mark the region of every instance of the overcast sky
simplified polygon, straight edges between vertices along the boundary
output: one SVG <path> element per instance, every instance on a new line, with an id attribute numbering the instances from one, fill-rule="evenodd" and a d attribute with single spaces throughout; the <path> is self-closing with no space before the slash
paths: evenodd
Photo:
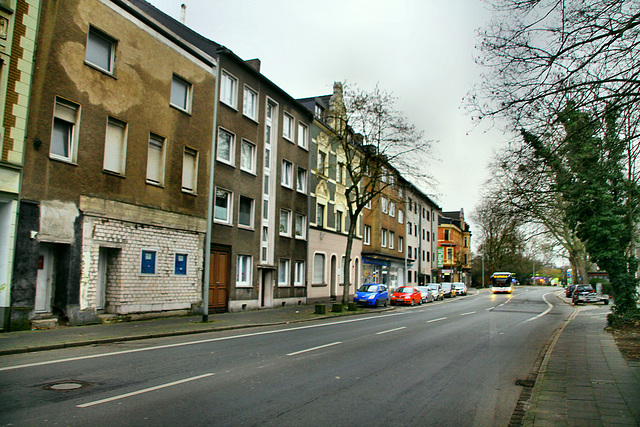
<path id="1" fill-rule="evenodd" d="M 474 63 L 477 42 L 476 30 L 486 24 L 491 17 L 482 0 L 147 0 L 155 6 L 172 17 L 180 19 L 180 5 L 187 5 L 185 24 L 202 35 L 230 49 L 242 59 L 260 58 L 262 74 L 295 98 L 331 94 L 334 81 L 345 81 L 356 84 L 367 91 L 377 85 L 398 97 L 397 107 L 430 139 L 437 140 L 434 154 L 438 161 L 426 166 L 439 183 L 436 188 L 424 190 L 446 211 L 464 209 L 467 220 L 473 225 L 469 218 L 479 201 L 478 194 L 484 181 L 489 177 L 487 166 L 495 149 L 506 143 L 507 137 L 495 129 L 474 129 L 462 105 L 462 99 L 479 79 L 481 71 Z"/>

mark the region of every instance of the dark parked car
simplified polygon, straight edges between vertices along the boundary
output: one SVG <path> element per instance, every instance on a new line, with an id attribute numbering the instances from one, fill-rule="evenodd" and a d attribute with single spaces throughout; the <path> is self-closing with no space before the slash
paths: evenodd
<path id="1" fill-rule="evenodd" d="M 409 304 L 413 306 L 417 304 L 421 304 L 422 298 L 421 293 L 417 287 L 409 286 L 402 286 L 395 291 L 391 296 L 390 301 L 391 305 L 402 304 Z"/>
<path id="2" fill-rule="evenodd" d="M 389 301 L 389 295 L 387 287 L 385 285 L 373 284 L 363 284 L 357 291 L 354 297 L 354 303 L 375 306 L 383 305 L 386 307 Z"/>
<path id="3" fill-rule="evenodd" d="M 573 290 L 574 290 L 576 285 L 568 285 L 566 288 L 565 293 L 565 297 L 569 298 L 572 297 Z"/>
<path id="4" fill-rule="evenodd" d="M 444 298 L 451 298 L 456 296 L 456 289 L 454 288 L 452 283 L 442 283 L 442 287 L 444 294 Z"/>

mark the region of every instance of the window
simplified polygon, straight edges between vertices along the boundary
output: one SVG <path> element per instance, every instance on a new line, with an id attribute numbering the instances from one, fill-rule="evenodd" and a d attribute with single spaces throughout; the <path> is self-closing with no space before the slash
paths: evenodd
<path id="1" fill-rule="evenodd" d="M 381 197 L 381 207 L 382 213 L 388 214 L 388 199 L 384 197 Z"/>
<path id="2" fill-rule="evenodd" d="M 371 209 L 372 205 L 371 197 L 370 193 L 366 193 L 365 195 L 368 199 L 365 205 L 365 208 L 370 209 Z"/>
<path id="3" fill-rule="evenodd" d="M 252 278 L 251 280 L 252 266 L 252 257 L 247 255 L 238 255 L 237 261 L 236 278 L 236 286 L 242 286 L 246 287 L 251 286 Z"/>
<path id="4" fill-rule="evenodd" d="M 147 174 L 147 183 L 159 185 L 163 185 L 164 177 L 165 147 L 165 142 L 164 138 L 151 134 L 149 138 L 148 145 Z"/>
<path id="5" fill-rule="evenodd" d="M 238 225 L 246 227 L 253 228 L 254 206 L 254 200 L 250 198 L 244 196 L 240 196 L 239 203 L 238 221 Z"/>
<path id="6" fill-rule="evenodd" d="M 383 247 L 387 247 L 387 231 L 386 229 L 382 229 L 381 234 L 381 246 Z"/>
<path id="7" fill-rule="evenodd" d="M 221 161 L 228 164 L 233 165 L 234 163 L 234 155 L 233 155 L 235 147 L 235 135 L 225 130 L 220 128 L 218 133 L 217 156 L 217 160 Z"/>
<path id="8" fill-rule="evenodd" d="M 297 261 L 295 262 L 294 273 L 294 286 L 304 286 L 305 282 L 305 262 L 303 261 Z"/>
<path id="9" fill-rule="evenodd" d="M 198 158 L 198 152 L 185 146 L 183 156 L 183 164 L 182 187 L 182 191 L 183 191 L 195 194 L 197 187 L 197 180 Z"/>
<path id="10" fill-rule="evenodd" d="M 398 223 L 403 224 L 404 222 L 404 212 L 402 210 L 398 210 Z"/>
<path id="11" fill-rule="evenodd" d="M 280 259 L 278 267 L 278 286 L 289 286 L 289 282 L 290 272 L 289 270 L 290 266 L 290 261 L 287 259 Z"/>
<path id="12" fill-rule="evenodd" d="M 298 145 L 303 148 L 306 149 L 308 148 L 308 126 L 302 123 L 298 123 Z"/>
<path id="13" fill-rule="evenodd" d="M 191 99 L 192 85 L 179 77 L 173 75 L 171 87 L 170 105 L 175 107 L 186 112 L 189 112 L 191 107 Z"/>
<path id="14" fill-rule="evenodd" d="M 449 237 L 450 233 L 448 229 L 445 229 L 444 232 L 444 240 L 447 241 L 449 240 Z"/>
<path id="15" fill-rule="evenodd" d="M 398 251 L 402 253 L 403 252 L 404 244 L 404 238 L 401 236 L 399 236 L 398 239 Z"/>
<path id="16" fill-rule="evenodd" d="M 371 226 L 367 225 L 364 225 L 364 229 L 363 244 L 366 245 L 370 245 L 371 243 L 370 239 L 371 237 Z"/>
<path id="17" fill-rule="evenodd" d="M 76 162 L 76 156 L 78 136 L 76 130 L 78 126 L 80 106 L 56 97 L 54 111 L 53 123 L 51 139 L 50 154 L 50 158 L 72 162 Z"/>
<path id="18" fill-rule="evenodd" d="M 283 137 L 288 140 L 292 142 L 294 138 L 293 134 L 294 130 L 293 126 L 294 124 L 294 119 L 292 116 L 285 112 L 283 116 Z"/>
<path id="19" fill-rule="evenodd" d="M 407 224 L 408 234 L 411 235 L 412 233 L 413 226 L 411 222 L 408 222 Z"/>
<path id="20" fill-rule="evenodd" d="M 306 225 L 306 216 L 298 213 L 296 213 L 295 224 L 295 237 L 300 239 L 304 239 L 305 237 Z"/>
<path id="21" fill-rule="evenodd" d="M 104 160 L 103 168 L 108 171 L 123 175 L 125 171 L 126 157 L 127 131 L 127 124 L 121 121 L 108 116 L 105 141 Z"/>
<path id="22" fill-rule="evenodd" d="M 336 182 L 342 184 L 343 182 L 343 165 L 342 163 L 338 163 L 336 166 Z"/>
<path id="23" fill-rule="evenodd" d="M 394 249 L 395 233 L 396 232 L 390 231 L 389 234 L 389 241 L 388 245 L 389 249 Z"/>
<path id="24" fill-rule="evenodd" d="M 306 194 L 307 192 L 307 171 L 304 169 L 298 166 L 297 171 L 297 191 L 301 193 Z"/>
<path id="25" fill-rule="evenodd" d="M 313 281 L 314 284 L 323 284 L 324 282 L 325 258 L 324 254 L 314 254 Z"/>
<path id="26" fill-rule="evenodd" d="M 335 214 L 335 223 L 336 231 L 338 232 L 342 232 L 343 230 L 343 221 L 344 215 L 342 211 L 337 210 Z"/>
<path id="27" fill-rule="evenodd" d="M 186 254 L 175 254 L 174 273 L 176 275 L 186 275 L 187 273 L 187 261 L 188 255 Z"/>
<path id="28" fill-rule="evenodd" d="M 319 228 L 324 226 L 324 218 L 325 206 L 319 203 L 317 205 L 316 220 L 316 224 Z"/>
<path id="29" fill-rule="evenodd" d="M 390 202 L 389 205 L 389 214 L 391 217 L 395 217 L 396 210 L 396 206 L 394 202 Z"/>
<path id="30" fill-rule="evenodd" d="M 318 153 L 318 159 L 317 172 L 324 175 L 325 173 L 325 166 L 326 154 L 320 151 Z"/>
<path id="31" fill-rule="evenodd" d="M 324 119 L 324 108 L 321 106 L 317 104 L 315 104 L 314 109 L 314 114 L 315 118 L 320 119 L 320 120 Z"/>
<path id="32" fill-rule="evenodd" d="M 408 246 L 408 249 L 407 254 L 410 259 L 412 255 L 412 246 Z"/>
<path id="33" fill-rule="evenodd" d="M 216 188 L 215 202 L 214 213 L 214 220 L 221 223 L 231 224 L 231 215 L 233 203 L 233 194 L 227 190 Z"/>
<path id="34" fill-rule="evenodd" d="M 221 77 L 220 101 L 235 109 L 237 105 L 238 80 L 230 74 L 223 70 Z"/>
<path id="35" fill-rule="evenodd" d="M 85 58 L 86 62 L 110 74 L 113 74 L 116 44 L 115 40 L 104 33 L 94 28 L 90 27 L 88 33 Z"/>
<path id="36" fill-rule="evenodd" d="M 293 168 L 293 164 L 287 160 L 283 160 L 282 163 L 282 168 L 281 185 L 288 188 L 292 188 L 293 186 L 293 180 L 292 176 Z"/>
<path id="37" fill-rule="evenodd" d="M 154 250 L 142 250 L 141 257 L 141 271 L 140 269 L 141 274 L 156 274 L 156 258 L 157 252 Z"/>
<path id="38" fill-rule="evenodd" d="M 253 120 L 257 121 L 258 115 L 258 93 L 252 89 L 245 85 L 244 89 L 243 106 L 243 114 Z"/>
<path id="39" fill-rule="evenodd" d="M 241 157 L 240 166 L 241 170 L 251 173 L 256 173 L 256 146 L 252 143 L 246 140 L 242 140 L 241 145 Z"/>
<path id="40" fill-rule="evenodd" d="M 291 236 L 291 211 L 284 209 L 280 209 L 280 224 L 279 229 L 280 235 L 285 236 Z"/>

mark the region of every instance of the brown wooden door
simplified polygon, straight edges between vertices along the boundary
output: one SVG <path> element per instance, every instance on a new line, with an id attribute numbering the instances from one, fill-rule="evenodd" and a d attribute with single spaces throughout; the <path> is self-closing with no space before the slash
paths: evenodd
<path id="1" fill-rule="evenodd" d="M 230 255 L 228 251 L 216 250 L 212 250 L 210 256 L 211 268 L 210 268 L 209 301 L 209 311 L 210 313 L 227 311 L 227 306 L 229 287 L 229 261 Z"/>

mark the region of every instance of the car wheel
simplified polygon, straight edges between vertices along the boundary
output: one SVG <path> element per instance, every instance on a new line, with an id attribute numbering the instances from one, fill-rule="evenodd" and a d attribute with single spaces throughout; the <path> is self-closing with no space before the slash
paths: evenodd
<path id="1" fill-rule="evenodd" d="M 604 305 L 608 305 L 609 303 L 609 301 L 608 300 L 604 300 L 603 303 Z"/>
<path id="2" fill-rule="evenodd" d="M 388 300 L 384 300 L 383 306 L 386 307 L 387 307 Z"/>
<path id="3" fill-rule="evenodd" d="M 411 307 L 415 306 L 415 302 L 412 298 L 410 305 L 411 305 Z"/>

